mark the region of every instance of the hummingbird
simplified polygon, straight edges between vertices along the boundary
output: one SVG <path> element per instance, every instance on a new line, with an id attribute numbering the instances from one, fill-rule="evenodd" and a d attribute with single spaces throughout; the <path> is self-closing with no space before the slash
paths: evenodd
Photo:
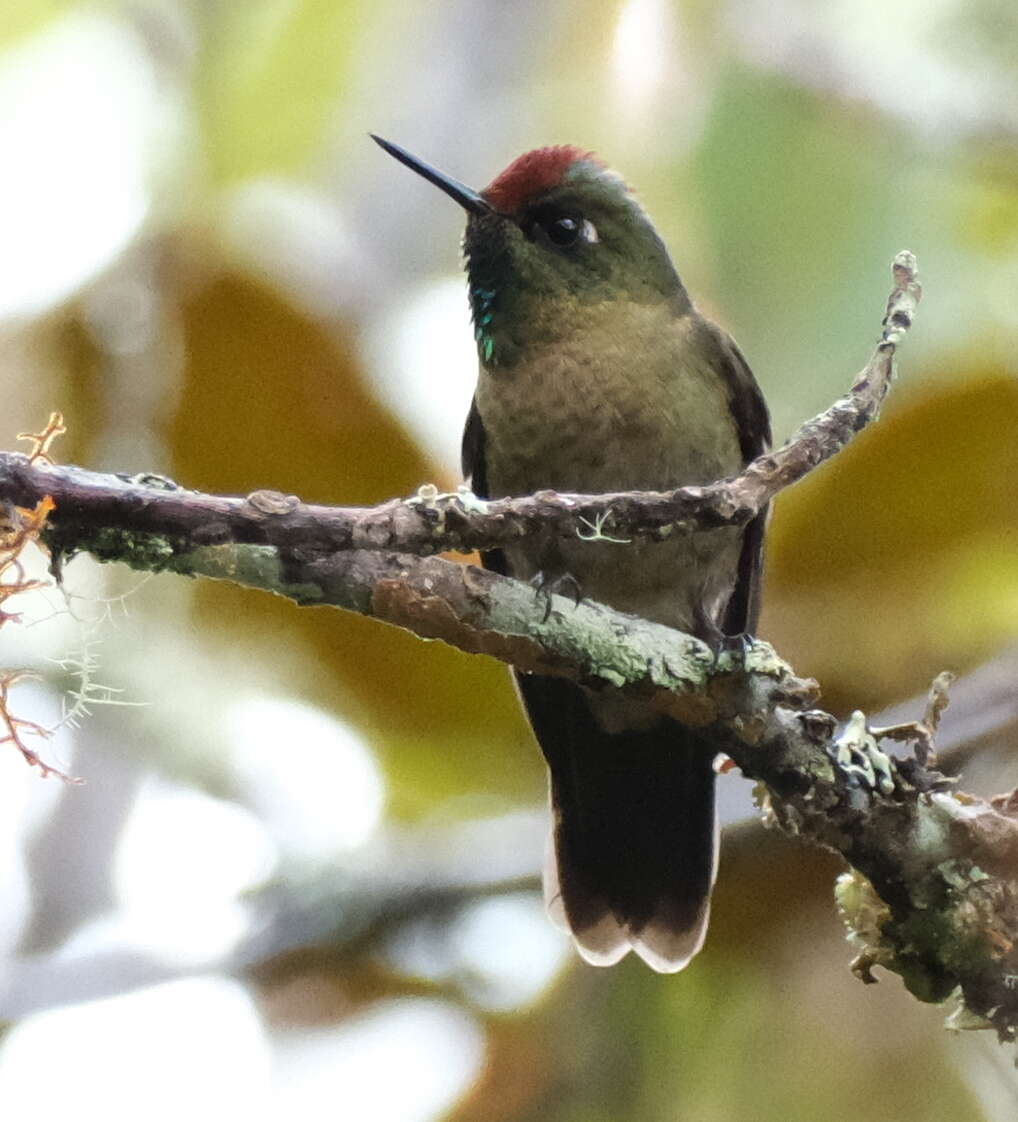
<path id="1" fill-rule="evenodd" d="M 468 187 L 387 140 L 372 136 L 386 152 L 447 194 L 467 212 L 463 249 L 479 364 L 478 382 L 464 430 L 461 467 L 473 492 L 484 500 L 545 490 L 588 493 L 672 489 L 733 476 L 770 446 L 769 410 L 747 362 L 730 335 L 696 310 L 651 220 L 624 179 L 592 153 L 568 144 L 541 148 L 522 154 L 480 192 Z M 717 865 L 718 835 L 714 802 L 716 748 L 702 736 L 612 687 L 597 691 L 557 677 L 515 673 L 525 712 L 549 767 L 553 824 L 544 873 L 544 897 L 552 919 L 571 933 L 582 959 L 606 967 L 633 951 L 657 972 L 682 970 L 703 945 Z M 485 568 L 531 583 L 545 591 L 564 591 L 696 635 L 717 649 L 757 628 L 766 510 L 746 525 L 630 541 L 566 539 L 543 533 L 481 555 Z"/>

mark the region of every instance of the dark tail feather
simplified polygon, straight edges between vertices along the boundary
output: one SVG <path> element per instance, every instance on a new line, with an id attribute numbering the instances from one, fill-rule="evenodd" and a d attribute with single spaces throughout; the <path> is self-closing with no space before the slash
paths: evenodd
<path id="1" fill-rule="evenodd" d="M 550 854 L 544 885 L 550 913 L 571 930 L 583 957 L 596 965 L 611 965 L 632 949 L 658 972 L 681 970 L 701 947 L 706 929 L 716 862 L 714 775 L 710 749 L 682 726 L 664 719 L 648 729 L 605 732 L 595 719 L 584 691 L 570 682 L 533 676 L 518 676 L 519 690 L 551 771 L 554 852 Z"/>

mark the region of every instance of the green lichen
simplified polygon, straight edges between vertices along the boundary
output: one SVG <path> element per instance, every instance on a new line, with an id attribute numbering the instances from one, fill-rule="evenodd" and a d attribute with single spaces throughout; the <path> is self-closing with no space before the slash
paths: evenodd
<path id="1" fill-rule="evenodd" d="M 228 543 L 216 546 L 191 547 L 186 538 L 109 528 L 101 528 L 84 535 L 79 528 L 70 531 L 54 528 L 45 535 L 44 542 L 56 558 L 68 558 L 79 553 L 88 553 L 101 562 L 120 562 L 136 570 L 155 573 L 168 571 L 186 576 L 226 580 L 276 593 L 303 605 L 320 604 L 325 597 L 319 585 L 307 582 L 299 583 L 287 581 L 278 553 L 274 547 Z"/>
<path id="2" fill-rule="evenodd" d="M 103 562 L 119 562 L 140 571 L 159 572 L 172 567 L 174 558 L 186 545 L 184 538 L 104 527 L 83 534 L 80 530 L 73 531 L 73 550 L 65 544 L 64 535 L 59 529 L 47 533 L 44 537 L 45 543 L 56 557 L 86 552 Z M 69 533 L 67 541 L 72 540 Z"/>
<path id="3" fill-rule="evenodd" d="M 893 960 L 887 963 L 888 968 L 899 974 L 910 992 L 922 1002 L 937 1003 L 946 1000 L 958 985 L 958 969 L 967 974 L 981 955 L 979 940 L 956 923 L 950 910 L 930 908 L 912 911 L 903 921 L 888 921 L 883 930 L 885 936 L 895 949 Z"/>
<path id="4" fill-rule="evenodd" d="M 197 547 L 175 558 L 172 567 L 174 571 L 186 575 L 226 580 L 249 587 L 260 588 L 286 597 L 303 606 L 320 604 L 325 595 L 320 585 L 309 582 L 298 583 L 285 580 L 283 565 L 275 548 L 270 546 L 240 545 L 231 544 Z"/>
<path id="5" fill-rule="evenodd" d="M 988 945 L 978 923 L 974 921 L 964 893 L 957 890 L 979 882 L 978 875 L 954 869 L 954 876 L 947 879 L 935 878 L 929 885 L 929 898 L 915 904 L 904 917 L 896 917 L 862 874 L 853 870 L 838 878 L 835 889 L 836 904 L 848 929 L 848 940 L 861 951 L 859 961 L 865 973 L 872 965 L 879 965 L 899 975 L 910 992 L 921 1001 L 934 1004 L 946 1000 L 956 988 L 960 977 L 971 974 L 975 964 L 988 957 Z"/>

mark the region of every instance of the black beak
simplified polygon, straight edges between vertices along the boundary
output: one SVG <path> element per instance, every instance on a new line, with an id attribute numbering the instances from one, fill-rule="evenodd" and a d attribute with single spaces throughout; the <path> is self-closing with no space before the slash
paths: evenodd
<path id="1" fill-rule="evenodd" d="M 400 147 L 374 134 L 369 134 L 378 145 L 397 160 L 439 188 L 471 213 L 480 215 L 496 213 L 494 209 L 479 193 L 430 166 Z"/>

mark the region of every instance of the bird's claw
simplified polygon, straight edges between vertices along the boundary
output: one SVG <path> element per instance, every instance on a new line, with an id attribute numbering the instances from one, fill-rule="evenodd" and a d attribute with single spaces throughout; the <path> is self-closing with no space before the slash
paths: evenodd
<path id="1" fill-rule="evenodd" d="M 852 714 L 841 736 L 834 741 L 832 758 L 841 771 L 857 785 L 869 790 L 876 790 L 885 795 L 892 794 L 895 787 L 893 759 L 880 749 L 875 738 L 868 728 L 865 715 L 858 710 Z"/>
<path id="2" fill-rule="evenodd" d="M 716 625 L 711 624 L 709 628 L 702 628 L 697 633 L 710 647 L 715 657 L 717 668 L 723 672 L 749 671 L 751 667 L 750 661 L 755 649 L 756 640 L 749 633 L 743 632 L 736 635 L 725 635 Z"/>
<path id="3" fill-rule="evenodd" d="M 736 635 L 721 635 L 718 654 L 728 654 L 731 658 L 744 662 L 753 645 L 753 637 L 744 631 Z"/>

